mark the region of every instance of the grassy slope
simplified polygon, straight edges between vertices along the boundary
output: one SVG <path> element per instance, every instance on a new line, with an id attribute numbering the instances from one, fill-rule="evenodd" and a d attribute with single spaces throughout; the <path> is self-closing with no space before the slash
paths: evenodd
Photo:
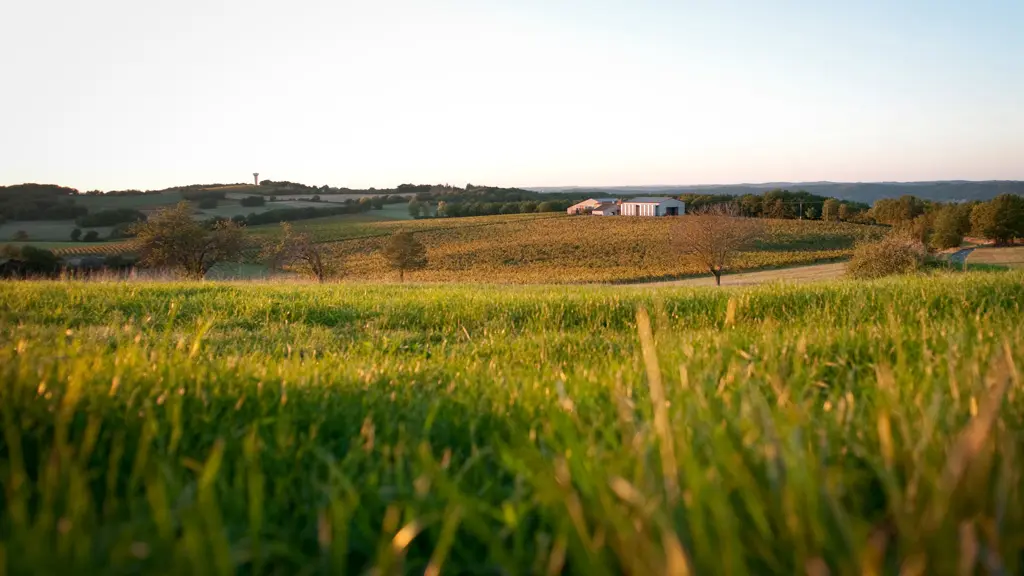
<path id="1" fill-rule="evenodd" d="M 732 291 L 536 287 L 530 288 L 31 283 L 0 283 L 0 367 L 0 484 L 0 559 L 12 573 L 64 570 L 199 573 L 206 571 L 361 572 L 371 567 L 421 574 L 429 564 L 453 573 L 660 573 L 683 561 L 696 573 L 795 573 L 828 565 L 834 573 L 944 573 L 960 562 L 981 562 L 1019 574 L 1024 520 L 1020 368 L 1024 363 L 1024 275 L 1008 273 Z M 652 312 L 655 339 L 646 369 L 634 314 L 639 305 Z M 664 424 L 653 412 L 649 374 L 658 374 L 665 389 Z"/>

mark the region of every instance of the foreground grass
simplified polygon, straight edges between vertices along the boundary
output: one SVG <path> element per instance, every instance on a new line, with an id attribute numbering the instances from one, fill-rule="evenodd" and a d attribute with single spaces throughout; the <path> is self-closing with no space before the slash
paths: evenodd
<path id="1" fill-rule="evenodd" d="M 1013 272 L 741 290 L 223 285 L 196 284 L 0 283 L 0 485 L 0 563 L 10 573 L 363 573 L 731 573 L 862 574 L 1021 573 L 1024 545 L 1021 367 L 1024 362 L 1024 275 Z"/>

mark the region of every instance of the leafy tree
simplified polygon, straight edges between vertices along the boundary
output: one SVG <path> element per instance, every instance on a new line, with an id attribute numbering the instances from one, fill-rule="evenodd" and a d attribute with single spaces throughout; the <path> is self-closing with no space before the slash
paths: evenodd
<path id="1" fill-rule="evenodd" d="M 76 242 L 80 240 L 82 236 L 82 231 L 80 228 L 76 228 L 74 229 L 73 229 L 70 235 L 71 240 Z"/>
<path id="2" fill-rule="evenodd" d="M 17 230 L 13 236 L 14 241 L 25 241 L 29 239 L 29 235 L 27 231 L 23 230 Z"/>
<path id="3" fill-rule="evenodd" d="M 716 284 L 721 285 L 721 275 L 731 264 L 740 251 L 752 247 L 755 241 L 762 236 L 764 224 L 761 220 L 739 217 L 740 209 L 732 204 L 720 204 L 700 208 L 691 215 L 681 220 L 673 231 L 673 242 L 679 252 L 692 258 L 714 275 Z"/>
<path id="4" fill-rule="evenodd" d="M 255 195 L 251 196 L 247 196 L 241 199 L 239 202 L 241 206 L 250 207 L 264 206 L 266 202 L 266 197 L 259 195 Z"/>
<path id="5" fill-rule="evenodd" d="M 444 217 L 448 216 L 447 207 L 447 202 L 440 200 L 437 205 L 437 217 Z"/>
<path id="6" fill-rule="evenodd" d="M 833 198 L 829 198 L 823 203 L 822 214 L 822 219 L 826 221 L 837 221 L 839 218 L 839 209 L 840 205 L 839 201 Z"/>
<path id="7" fill-rule="evenodd" d="M 842 221 L 847 221 L 851 220 L 855 216 L 855 212 L 849 204 L 845 203 L 840 203 L 838 210 L 838 219 Z"/>
<path id="8" fill-rule="evenodd" d="M 970 217 L 973 233 L 994 241 L 997 244 L 1010 244 L 1016 238 L 1024 237 L 1024 197 L 1010 194 L 1005 194 L 997 197 L 988 202 L 977 204 L 972 210 Z"/>
<path id="9" fill-rule="evenodd" d="M 141 263 L 148 266 L 170 268 L 189 279 L 202 279 L 213 265 L 219 262 L 236 259 L 240 254 L 244 245 L 241 228 L 231 221 L 221 221 L 211 226 L 193 220 L 188 202 L 182 202 L 174 207 L 159 210 L 146 221 L 135 224 L 131 230 L 137 239 Z"/>
<path id="10" fill-rule="evenodd" d="M 948 205 L 939 209 L 935 214 L 932 232 L 929 242 L 932 247 L 939 250 L 952 248 L 960 246 L 964 237 L 961 211 L 957 206 Z"/>
<path id="11" fill-rule="evenodd" d="M 408 211 L 410 216 L 415 219 L 420 217 L 422 213 L 423 206 L 420 202 L 415 199 L 411 199 L 408 204 Z"/>
<path id="12" fill-rule="evenodd" d="M 338 255 L 332 253 L 330 245 L 322 243 L 315 243 L 309 234 L 296 232 L 290 224 L 286 222 L 281 224 L 282 232 L 281 236 L 276 239 L 269 240 L 263 247 L 263 258 L 271 268 L 279 268 L 288 266 L 300 273 L 322 283 L 329 278 L 338 275 L 340 271 Z"/>
<path id="13" fill-rule="evenodd" d="M 804 215 L 806 219 L 814 220 L 818 218 L 818 209 L 814 206 L 810 206 L 805 210 Z"/>
<path id="14" fill-rule="evenodd" d="M 208 198 L 203 198 L 197 202 L 197 207 L 200 209 L 212 209 L 218 207 L 218 199 L 210 197 Z"/>
<path id="15" fill-rule="evenodd" d="M 95 230 L 88 230 L 85 234 L 82 241 L 89 242 L 95 242 L 99 240 L 99 233 Z"/>
<path id="16" fill-rule="evenodd" d="M 546 212 L 552 212 L 556 211 L 555 203 L 550 201 L 546 201 L 538 204 L 536 211 L 541 213 Z"/>
<path id="17" fill-rule="evenodd" d="M 409 232 L 398 232 L 391 236 L 384 249 L 384 255 L 392 269 L 399 271 L 400 281 L 404 281 L 405 271 L 421 269 L 427 265 L 426 247 Z"/>
<path id="18" fill-rule="evenodd" d="M 871 209 L 871 214 L 877 222 L 890 225 L 896 225 L 911 222 L 926 211 L 926 203 L 913 195 L 904 195 L 897 199 L 882 199 L 877 201 Z"/>

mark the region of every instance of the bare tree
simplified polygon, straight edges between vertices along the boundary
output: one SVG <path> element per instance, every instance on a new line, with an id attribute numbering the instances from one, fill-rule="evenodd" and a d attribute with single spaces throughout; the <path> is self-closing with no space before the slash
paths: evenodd
<path id="1" fill-rule="evenodd" d="M 730 204 L 719 204 L 701 208 L 680 221 L 673 231 L 672 241 L 679 252 L 692 258 L 713 274 L 717 285 L 721 285 L 721 275 L 731 264 L 735 257 L 740 251 L 752 247 L 755 241 L 763 235 L 764 223 L 758 219 L 741 217 L 737 207 Z"/>
<path id="2" fill-rule="evenodd" d="M 282 234 L 276 238 L 268 241 L 263 245 L 262 257 L 273 269 L 288 266 L 298 272 L 322 283 L 329 278 L 338 275 L 341 269 L 340 264 L 340 257 L 332 250 L 328 244 L 314 242 L 309 234 L 296 232 L 289 222 L 281 223 Z"/>
<path id="3" fill-rule="evenodd" d="M 187 202 L 181 202 L 175 207 L 162 209 L 150 216 L 148 220 L 136 223 L 130 228 L 140 252 L 140 262 L 148 266 L 172 268 L 188 279 L 202 279 L 213 265 L 219 262 L 234 260 L 240 256 L 244 246 L 242 230 L 232 221 L 221 221 L 210 224 L 193 220 L 191 208 Z"/>

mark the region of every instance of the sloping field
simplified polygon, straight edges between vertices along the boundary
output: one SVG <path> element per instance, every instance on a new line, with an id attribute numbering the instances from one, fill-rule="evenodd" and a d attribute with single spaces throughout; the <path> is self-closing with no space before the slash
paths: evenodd
<path id="1" fill-rule="evenodd" d="M 1024 569 L 1024 396 L 1021 391 L 1024 356 L 1024 272 L 1009 272 L 728 290 L 603 287 L 531 287 L 28 282 L 0 282 L 0 568 L 10 574 L 743 574 L 883 574 L 1022 573 Z"/>
<path id="2" fill-rule="evenodd" d="M 428 249 L 429 267 L 409 275 L 413 280 L 436 282 L 560 283 L 593 282 L 623 282 L 674 278 L 706 272 L 693 261 L 679 255 L 671 244 L 672 228 L 681 220 L 662 218 L 611 218 L 554 216 L 546 218 L 525 218 L 521 216 L 466 219 L 421 220 L 406 224 L 373 224 L 360 227 L 358 232 L 366 237 L 339 242 L 337 246 L 346 259 L 346 269 L 352 278 L 378 280 L 394 278 L 381 254 L 387 234 L 395 230 L 414 230 Z M 881 229 L 850 224 L 791 221 L 773 221 L 768 223 L 769 235 L 756 249 L 741 254 L 736 264 L 737 270 L 806 264 L 849 256 L 856 240 L 881 235 Z M 315 231 L 323 238 L 331 238 L 329 229 Z"/>
<path id="3" fill-rule="evenodd" d="M 977 248 L 969 255 L 967 260 L 969 264 L 988 264 L 1006 266 L 1012 268 L 1024 268 L 1024 246 L 1013 246 L 1011 247 L 997 247 L 999 248 L 987 247 Z"/>

